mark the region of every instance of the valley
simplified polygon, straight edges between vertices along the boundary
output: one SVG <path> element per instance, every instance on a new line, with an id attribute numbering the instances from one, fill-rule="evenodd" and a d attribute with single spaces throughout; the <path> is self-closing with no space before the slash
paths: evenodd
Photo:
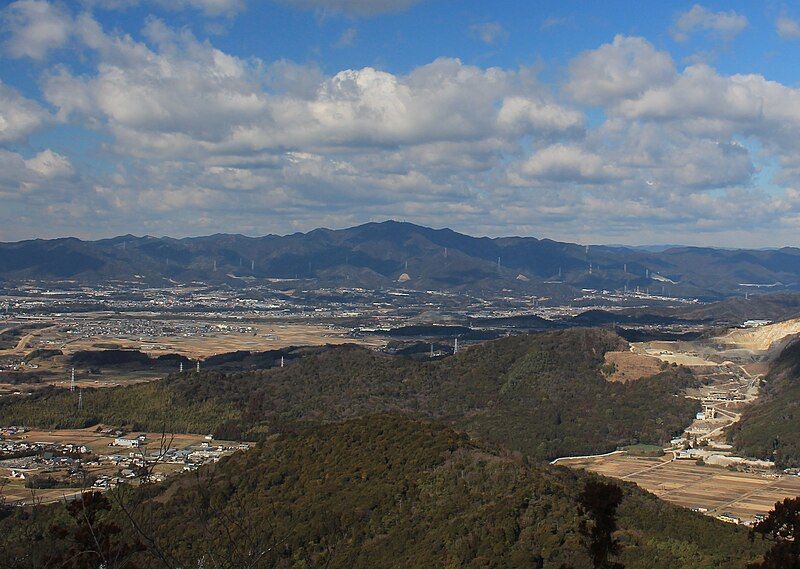
<path id="1" fill-rule="evenodd" d="M 736 328 L 717 336 L 691 341 L 659 341 L 632 343 L 628 359 L 619 356 L 625 352 L 609 352 L 605 361 L 619 365 L 614 374 L 629 374 L 627 381 L 635 381 L 656 359 L 667 365 L 687 366 L 702 381 L 702 385 L 685 389 L 685 397 L 701 402 L 702 409 L 683 433 L 663 449 L 663 456 L 636 456 L 636 452 L 623 450 L 600 456 L 555 459 L 552 463 L 593 472 L 632 482 L 666 500 L 728 522 L 752 525 L 765 516 L 776 502 L 800 495 L 800 476 L 796 470 L 780 471 L 772 461 L 739 456 L 730 441 L 730 428 L 740 420 L 745 409 L 757 401 L 766 370 L 789 340 L 799 332 L 797 319 L 773 324 L 763 323 L 746 329 Z"/>

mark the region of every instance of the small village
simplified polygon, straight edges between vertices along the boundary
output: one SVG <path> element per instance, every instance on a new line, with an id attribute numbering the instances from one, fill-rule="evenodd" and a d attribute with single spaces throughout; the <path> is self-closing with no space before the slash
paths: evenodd
<path id="1" fill-rule="evenodd" d="M 197 469 L 201 466 L 218 462 L 223 457 L 249 448 L 251 444 L 232 441 L 217 441 L 210 435 L 170 435 L 159 433 L 140 433 L 102 426 L 84 429 L 45 431 L 33 430 L 20 426 L 2 426 L 0 430 L 0 497 L 6 504 L 19 506 L 52 502 L 76 496 L 87 489 L 104 491 L 122 484 L 139 484 L 164 481 L 168 476 Z"/>

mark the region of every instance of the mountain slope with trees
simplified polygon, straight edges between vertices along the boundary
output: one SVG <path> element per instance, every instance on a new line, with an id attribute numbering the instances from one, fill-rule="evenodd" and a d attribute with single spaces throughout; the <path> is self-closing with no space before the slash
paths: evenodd
<path id="1" fill-rule="evenodd" d="M 163 484 L 113 490 L 106 498 L 94 494 L 86 503 L 58 504 L 32 511 L 6 511 L 0 522 L 0 563 L 4 567 L 46 567 L 80 556 L 83 566 L 116 568 L 203 567 L 321 567 L 340 568 L 431 567 L 588 568 L 613 549 L 619 552 L 609 558 L 631 569 L 740 568 L 762 556 L 765 546 L 750 541 L 745 530 L 668 504 L 630 484 L 620 483 L 607 507 L 610 520 L 599 514 L 596 500 L 619 484 L 599 484 L 599 477 L 562 468 L 528 464 L 524 458 L 481 443 L 440 425 L 385 414 L 285 433 L 192 474 L 179 475 Z M 615 527 L 604 546 L 600 538 Z"/>
<path id="2" fill-rule="evenodd" d="M 606 351 L 624 349 L 626 343 L 613 332 L 596 329 L 574 329 L 533 335 L 502 338 L 461 351 L 457 356 L 431 362 L 388 356 L 352 345 L 335 347 L 300 358 L 286 367 L 239 373 L 209 372 L 173 374 L 159 382 L 120 388 L 84 390 L 82 410 L 77 409 L 75 394 L 53 388 L 22 400 L 11 398 L 0 400 L 0 419 L 3 423 L 48 427 L 82 427 L 98 424 L 127 425 L 136 430 L 168 430 L 176 432 L 213 432 L 220 438 L 256 439 L 285 426 L 340 421 L 376 413 L 404 413 L 415 417 L 440 420 L 481 438 L 543 460 L 565 455 L 605 452 L 630 443 L 662 443 L 681 431 L 697 410 L 697 403 L 677 395 L 697 381 L 685 368 L 668 368 L 657 376 L 627 383 L 608 382 L 601 371 Z"/>
<path id="3" fill-rule="evenodd" d="M 742 285 L 758 285 L 772 291 L 796 290 L 800 275 L 800 249 L 756 250 L 732 250 L 692 247 L 677 247 L 655 251 L 622 247 L 580 245 L 530 237 L 477 238 L 446 229 L 434 229 L 391 220 L 338 230 L 321 229 L 284 236 L 251 237 L 223 234 L 183 239 L 125 236 L 95 241 L 83 241 L 73 238 L 0 243 L 0 279 L 77 280 L 91 282 L 115 279 L 188 282 L 198 280 L 235 285 L 245 279 L 277 278 L 310 280 L 324 284 L 373 288 L 392 285 L 421 289 L 449 289 L 496 290 L 503 288 L 540 291 L 553 295 L 574 293 L 581 288 L 614 289 L 651 288 L 681 295 L 716 298 L 753 289 Z M 398 278 L 405 273 L 410 279 L 398 285 Z"/>
<path id="4" fill-rule="evenodd" d="M 785 347 L 770 367 L 761 396 L 757 402 L 745 408 L 741 420 L 733 425 L 730 436 L 738 451 L 744 455 L 774 460 L 779 467 L 800 467 L 800 339 L 796 339 Z"/>

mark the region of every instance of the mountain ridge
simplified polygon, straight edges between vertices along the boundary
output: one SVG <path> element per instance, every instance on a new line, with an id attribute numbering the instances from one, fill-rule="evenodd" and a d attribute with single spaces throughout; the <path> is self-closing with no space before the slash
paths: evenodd
<path id="1" fill-rule="evenodd" d="M 655 252 L 629 247 L 578 244 L 534 237 L 474 237 L 445 228 L 437 229 L 392 220 L 335 230 L 322 228 L 303 233 L 251 237 L 239 234 L 220 234 L 181 238 L 126 235 L 88 242 L 73 237 L 0 243 L 0 279 L 12 282 L 22 280 L 101 282 L 108 279 L 188 282 L 195 281 L 239 283 L 277 279 L 313 281 L 324 286 L 397 287 L 446 290 L 512 290 L 548 294 L 577 294 L 582 289 L 632 290 L 637 288 L 666 294 L 716 299 L 749 291 L 767 290 L 771 292 L 800 289 L 800 249 L 791 246 L 773 250 L 721 249 L 706 247 L 677 247 Z"/>

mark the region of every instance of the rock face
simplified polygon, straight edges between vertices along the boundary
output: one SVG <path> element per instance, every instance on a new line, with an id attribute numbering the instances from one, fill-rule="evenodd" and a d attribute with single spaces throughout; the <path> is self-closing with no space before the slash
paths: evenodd
<path id="1" fill-rule="evenodd" d="M 740 329 L 734 330 L 723 336 L 716 339 L 723 344 L 730 344 L 742 348 L 761 351 L 765 351 L 782 342 L 789 337 L 800 334 L 800 318 L 771 324 L 749 329 Z"/>
<path id="2" fill-rule="evenodd" d="M 407 274 L 409 273 L 403 273 L 398 277 L 397 282 L 403 283 L 411 280 L 411 277 Z"/>

